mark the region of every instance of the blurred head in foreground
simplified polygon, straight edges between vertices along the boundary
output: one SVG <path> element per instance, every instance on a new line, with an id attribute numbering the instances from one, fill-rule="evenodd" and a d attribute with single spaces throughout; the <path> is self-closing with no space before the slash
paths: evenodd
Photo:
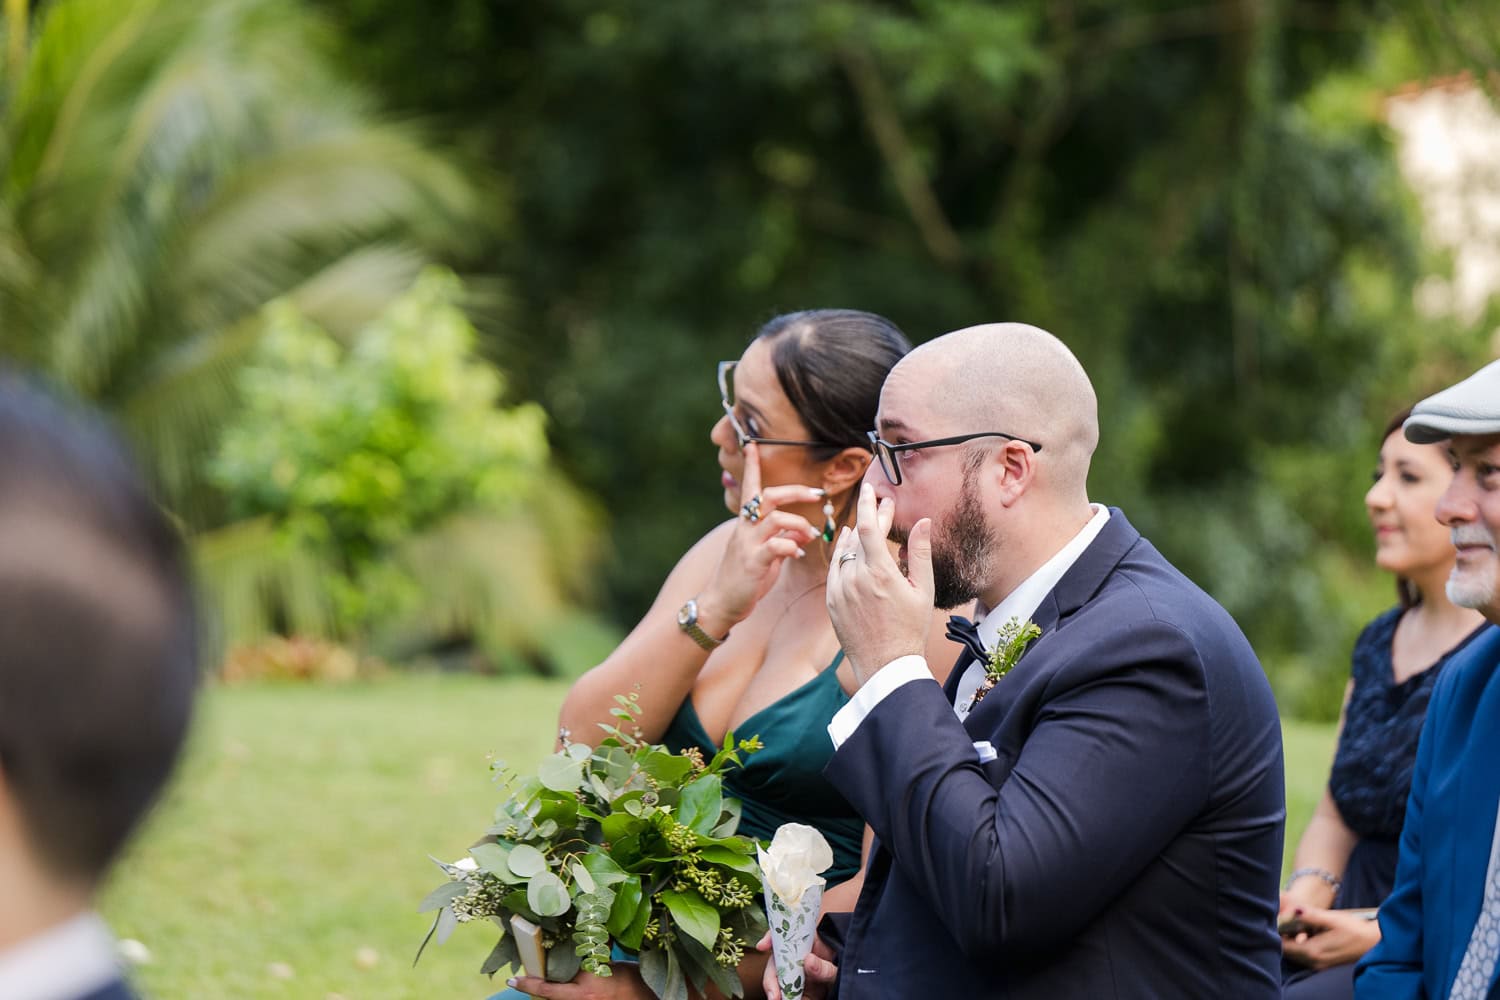
<path id="1" fill-rule="evenodd" d="M 98 419 L 55 401 L 15 376 L 0 373 L 0 950 L 88 908 L 93 890 L 165 785 L 187 731 L 197 679 L 194 613 L 180 539 L 148 494 L 120 444 Z"/>
<path id="2" fill-rule="evenodd" d="M 1436 518 L 1448 528 L 1458 556 L 1447 585 L 1448 596 L 1455 604 L 1479 610 L 1490 622 L 1500 623 L 1500 362 L 1494 362 L 1466 379 L 1418 403 L 1404 425 L 1406 439 L 1419 443 L 1445 442 L 1454 477 L 1437 503 Z"/>

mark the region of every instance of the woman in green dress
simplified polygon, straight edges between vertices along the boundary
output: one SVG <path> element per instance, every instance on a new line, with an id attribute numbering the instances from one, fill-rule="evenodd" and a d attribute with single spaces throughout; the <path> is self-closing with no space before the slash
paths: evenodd
<path id="1" fill-rule="evenodd" d="M 861 885 L 862 820 L 820 773 L 833 751 L 825 726 L 856 688 L 825 609 L 824 592 L 833 537 L 853 517 L 854 497 L 871 459 L 865 434 L 874 426 L 881 384 L 910 344 L 893 323 L 873 314 L 849 310 L 818 310 L 778 316 L 763 327 L 738 361 L 721 363 L 718 374 L 724 413 L 712 429 L 726 508 L 735 516 L 707 532 L 677 563 L 645 617 L 608 658 L 577 681 L 565 699 L 560 722 L 574 740 L 588 742 L 600 722 L 610 723 L 615 695 L 632 692 L 639 698 L 641 736 L 677 749 L 698 746 L 711 753 L 731 730 L 743 739 L 757 735 L 766 747 L 725 777 L 726 791 L 743 801 L 741 834 L 767 840 L 783 822 L 799 822 L 819 828 L 834 850 L 824 907 L 850 911 Z M 587 976 L 541 995 L 564 997 L 651 996 L 627 964 L 605 981 Z M 960 650 L 943 637 L 947 613 L 935 614 L 929 663 L 951 664 Z M 759 996 L 764 955 L 749 956 L 740 971 L 748 996 Z"/>

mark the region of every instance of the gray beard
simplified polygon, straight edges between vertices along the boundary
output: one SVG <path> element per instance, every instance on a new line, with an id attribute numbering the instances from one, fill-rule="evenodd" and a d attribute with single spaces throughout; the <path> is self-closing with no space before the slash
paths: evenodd
<path id="1" fill-rule="evenodd" d="M 1447 597 L 1456 605 L 1485 612 L 1496 605 L 1497 581 L 1493 567 L 1496 557 L 1492 555 L 1491 571 L 1487 573 L 1464 572 L 1455 567 L 1445 586 Z M 1454 544 L 1483 544 L 1495 548 L 1495 538 L 1487 529 L 1478 525 L 1462 525 L 1452 529 L 1450 535 Z"/>

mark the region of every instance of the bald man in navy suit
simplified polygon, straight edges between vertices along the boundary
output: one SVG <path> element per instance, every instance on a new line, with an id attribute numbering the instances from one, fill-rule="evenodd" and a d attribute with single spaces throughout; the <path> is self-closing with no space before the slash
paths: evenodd
<path id="1" fill-rule="evenodd" d="M 929 342 L 902 359 L 884 383 L 874 441 L 877 455 L 861 494 L 857 532 L 841 537 L 828 574 L 829 613 L 862 687 L 828 727 L 837 750 L 825 773 L 871 825 L 877 839 L 853 917 L 825 921 L 825 941 L 805 965 L 815 998 L 835 989 L 840 1000 L 932 996 L 1021 1000 L 1141 1000 L 1280 997 L 1279 939 L 1274 928 L 1285 813 L 1279 720 L 1265 675 L 1230 615 L 1168 563 L 1118 510 L 1089 501 L 1085 482 L 1099 433 L 1094 391 L 1081 365 L 1060 340 L 1035 327 L 1007 324 L 966 329 Z M 972 649 L 940 688 L 922 657 L 922 630 L 934 607 L 954 607 L 977 598 L 982 620 L 958 629 Z M 985 664 L 1005 635 L 1030 622 L 1040 631 L 1019 656 Z"/>

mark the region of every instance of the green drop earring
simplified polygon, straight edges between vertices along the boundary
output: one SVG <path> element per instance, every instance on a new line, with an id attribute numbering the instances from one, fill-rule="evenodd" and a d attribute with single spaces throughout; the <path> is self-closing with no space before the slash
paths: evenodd
<path id="1" fill-rule="evenodd" d="M 832 542 L 834 538 L 836 529 L 836 524 L 834 520 L 834 508 L 830 499 L 824 503 L 822 510 L 825 515 L 825 521 L 821 537 L 824 542 Z"/>

